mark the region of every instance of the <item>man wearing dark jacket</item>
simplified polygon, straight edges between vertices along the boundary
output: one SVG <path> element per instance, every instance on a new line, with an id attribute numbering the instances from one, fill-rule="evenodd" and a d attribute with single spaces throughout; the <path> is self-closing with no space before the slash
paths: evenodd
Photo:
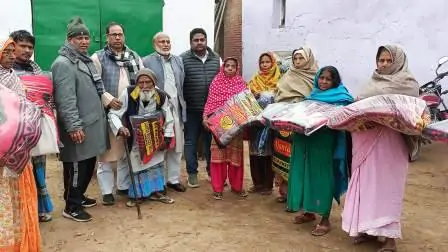
<path id="1" fill-rule="evenodd" d="M 184 88 L 184 98 L 186 103 L 187 121 L 185 124 L 185 143 L 184 152 L 188 175 L 188 186 L 194 188 L 199 187 L 197 176 L 198 171 L 197 148 L 197 140 L 202 132 L 204 141 L 203 146 L 205 150 L 205 155 L 207 163 L 207 171 L 209 176 L 211 135 L 202 125 L 203 118 L 202 117 L 204 106 L 207 99 L 209 87 L 213 79 L 218 72 L 220 67 L 220 57 L 207 46 L 207 35 L 204 29 L 200 28 L 195 28 L 190 33 L 190 41 L 191 49 L 185 52 L 180 55 L 183 61 L 185 76 L 183 90 Z"/>

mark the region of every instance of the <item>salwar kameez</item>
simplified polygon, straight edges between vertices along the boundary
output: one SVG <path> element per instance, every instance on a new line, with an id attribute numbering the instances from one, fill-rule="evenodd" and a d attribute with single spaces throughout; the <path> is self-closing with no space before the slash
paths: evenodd
<path id="1" fill-rule="evenodd" d="M 274 173 L 272 169 L 272 136 L 273 131 L 267 128 L 262 127 L 258 126 L 254 126 L 249 129 L 250 143 L 249 149 L 250 155 L 250 169 L 253 186 L 255 191 L 272 191 L 274 179 Z"/>
<path id="2" fill-rule="evenodd" d="M 210 169 L 211 175 L 211 182 L 214 193 L 222 193 L 223 191 L 225 182 L 228 176 L 230 185 L 233 192 L 241 192 L 243 189 L 244 167 L 243 162 L 243 140 L 242 135 L 239 135 L 231 141 L 229 145 L 224 148 L 219 148 L 214 139 L 212 140 L 211 149 L 211 165 Z"/>
<path id="3" fill-rule="evenodd" d="M 336 136 L 337 132 L 327 129 L 322 129 L 309 136 L 302 135 L 297 133 L 293 135 L 293 140 L 290 171 L 289 172 L 287 204 L 287 208 L 292 211 L 297 211 L 302 210 L 305 212 L 318 214 L 324 217 L 329 217 L 333 200 L 335 187 L 334 166 L 334 159 L 333 159 L 336 141 Z"/>
<path id="4" fill-rule="evenodd" d="M 38 202 L 38 209 L 39 217 L 49 213 L 53 212 L 53 205 L 49 194 L 47 189 L 46 182 L 46 156 L 37 156 L 32 158 L 33 171 L 37 188 Z"/>

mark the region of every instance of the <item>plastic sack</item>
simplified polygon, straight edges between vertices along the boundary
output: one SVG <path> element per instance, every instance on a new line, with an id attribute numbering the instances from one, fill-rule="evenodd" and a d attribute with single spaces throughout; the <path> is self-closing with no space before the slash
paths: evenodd
<path id="1" fill-rule="evenodd" d="M 270 127 L 276 130 L 292 131 L 301 134 L 310 135 L 319 129 L 325 126 L 331 115 L 338 107 L 330 104 L 308 100 L 296 103 L 283 103 L 285 102 L 271 104 L 263 111 L 262 116 L 266 121 L 266 124 Z"/>
<path id="2" fill-rule="evenodd" d="M 40 118 L 41 123 L 41 127 L 42 133 L 40 138 L 37 144 L 31 151 L 31 156 L 38 156 L 50 154 L 54 154 L 59 153 L 58 136 L 56 125 L 51 117 L 46 114 L 45 113 L 41 119 Z"/>
<path id="3" fill-rule="evenodd" d="M 30 160 L 31 156 L 31 149 L 35 147 L 37 144 L 41 135 L 41 121 L 42 111 L 36 105 L 15 93 L 2 85 L 0 85 L 0 137 L 1 141 L 0 148 L 0 163 L 5 163 L 5 166 L 14 174 L 20 174 Z"/>
<path id="4" fill-rule="evenodd" d="M 431 140 L 435 141 L 448 143 L 448 120 L 444 120 L 444 121 L 437 122 L 429 125 L 425 128 L 423 130 L 423 136 L 428 139 Z"/>
<path id="5" fill-rule="evenodd" d="M 246 90 L 235 95 L 231 98 L 220 108 L 215 111 L 208 119 L 210 126 L 210 130 L 218 146 L 222 147 L 228 145 L 233 138 L 246 126 L 258 120 L 258 116 L 262 113 L 262 109 L 251 92 Z"/>
<path id="6" fill-rule="evenodd" d="M 421 135 L 424 127 L 429 124 L 430 118 L 425 101 L 419 98 L 404 95 L 392 94 L 390 95 L 380 95 L 371 97 L 361 100 L 339 109 L 331 118 L 328 123 L 328 127 L 339 130 L 356 131 L 365 130 L 377 124 L 385 126 L 407 135 Z"/>

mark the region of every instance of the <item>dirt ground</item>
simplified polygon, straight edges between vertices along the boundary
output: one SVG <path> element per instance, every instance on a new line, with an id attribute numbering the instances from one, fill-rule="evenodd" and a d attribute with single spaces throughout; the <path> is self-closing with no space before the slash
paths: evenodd
<path id="1" fill-rule="evenodd" d="M 153 202 L 142 205 L 143 220 L 137 220 L 136 208 L 126 208 L 124 198 L 119 198 L 116 206 L 108 207 L 100 205 L 89 210 L 95 219 L 88 223 L 78 223 L 65 219 L 61 215 L 63 205 L 62 192 L 63 185 L 62 181 L 61 166 L 54 160 L 49 160 L 47 181 L 51 195 L 56 206 L 52 222 L 41 224 L 41 229 L 45 251 L 80 251 L 84 252 L 95 251 L 193 251 L 295 251 L 317 252 L 322 251 L 376 251 L 379 246 L 371 245 L 353 246 L 350 240 L 340 227 L 342 206 L 335 205 L 331 218 L 333 229 L 327 236 L 316 238 L 309 235 L 313 225 L 298 226 L 291 223 L 294 215 L 284 212 L 284 205 L 275 202 L 275 195 L 269 196 L 251 195 L 244 201 L 226 191 L 223 201 L 216 201 L 211 198 L 211 187 L 205 178 L 204 163 L 201 161 L 201 187 L 197 189 L 190 189 L 185 193 L 168 192 L 177 202 L 171 206 Z M 448 227 L 448 145 L 434 144 L 425 147 L 420 160 L 410 166 L 402 223 L 404 239 L 398 243 L 399 251 L 448 251 Z M 100 199 L 100 192 L 95 178 L 88 190 L 88 196 Z M 248 165 L 248 158 L 246 153 L 246 186 L 251 185 Z"/>

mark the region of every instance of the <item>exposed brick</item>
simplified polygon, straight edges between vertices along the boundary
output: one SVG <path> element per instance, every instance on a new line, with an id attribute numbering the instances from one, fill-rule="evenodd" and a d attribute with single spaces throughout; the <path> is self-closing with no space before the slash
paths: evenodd
<path id="1" fill-rule="evenodd" d="M 223 51 L 221 56 L 224 58 L 229 57 L 233 57 L 237 58 L 241 65 L 241 72 L 242 70 L 242 0 L 227 0 L 227 4 L 223 20 L 223 39 L 219 42 L 223 42 Z"/>

